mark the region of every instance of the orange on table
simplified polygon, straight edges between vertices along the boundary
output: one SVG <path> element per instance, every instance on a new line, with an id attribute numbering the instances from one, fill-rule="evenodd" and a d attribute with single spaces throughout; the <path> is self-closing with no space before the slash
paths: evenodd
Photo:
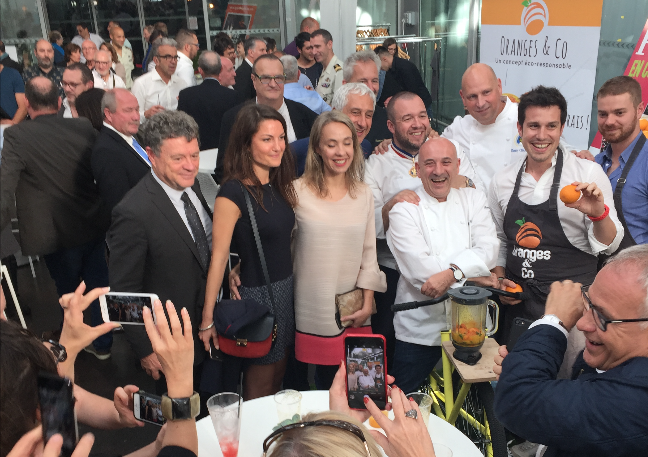
<path id="1" fill-rule="evenodd" d="M 640 118 L 640 129 L 643 131 L 648 131 L 648 119 L 646 119 L 642 118 L 641 120 Z"/>
<path id="2" fill-rule="evenodd" d="M 561 189 L 560 194 L 560 199 L 565 203 L 573 203 L 577 201 L 581 196 L 581 192 L 576 189 L 576 185 L 567 185 Z"/>
<path id="3" fill-rule="evenodd" d="M 505 287 L 505 291 L 513 293 L 521 293 L 523 290 L 521 286 L 517 284 L 515 284 L 515 287 Z"/>
<path id="4" fill-rule="evenodd" d="M 380 426 L 373 417 L 370 417 L 369 420 L 369 425 L 370 425 L 375 428 L 381 428 Z M 381 413 L 387 417 L 389 413 L 388 411 L 384 410 L 382 410 Z"/>

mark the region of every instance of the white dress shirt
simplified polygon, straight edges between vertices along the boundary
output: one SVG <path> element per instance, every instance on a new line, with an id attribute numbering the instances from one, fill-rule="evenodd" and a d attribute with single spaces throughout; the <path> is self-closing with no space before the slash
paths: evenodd
<path id="1" fill-rule="evenodd" d="M 64 107 L 64 111 L 63 116 L 65 118 L 73 118 L 73 117 L 69 103 L 69 102 L 67 98 L 65 98 L 62 102 L 62 106 Z"/>
<path id="2" fill-rule="evenodd" d="M 187 86 L 185 82 L 174 73 L 169 80 L 168 84 L 164 82 L 156 69 L 146 73 L 135 80 L 132 88 L 132 92 L 138 100 L 141 118 L 141 122 L 145 122 L 144 112 L 152 107 L 156 105 L 160 105 L 169 110 L 177 110 L 179 92 Z"/>
<path id="3" fill-rule="evenodd" d="M 186 192 L 198 213 L 204 228 L 207 238 L 210 251 L 212 246 L 212 220 L 210 216 L 203 206 L 196 194 L 191 188 L 186 188 L 182 190 L 177 190 L 170 187 L 159 178 L 152 168 L 151 172 L 156 181 L 160 184 L 183 221 L 191 237 L 195 240 L 187 219 L 184 207 L 184 203 L 181 199 L 183 192 Z"/>
<path id="4" fill-rule="evenodd" d="M 186 83 L 187 87 L 194 86 L 196 85 L 195 73 L 194 70 L 193 61 L 181 51 L 178 51 L 178 60 L 176 69 L 174 74 L 180 78 Z"/>
<path id="5" fill-rule="evenodd" d="M 387 235 L 387 242 L 398 263 L 401 274 L 396 293 L 396 304 L 430 299 L 421 293 L 422 286 L 431 276 L 450 268 L 450 263 L 458 266 L 466 278 L 488 276 L 495 265 L 499 246 L 496 230 L 488 206 L 485 194 L 480 190 L 471 188 L 451 189 L 445 202 L 440 202 L 426 193 L 421 184 L 415 191 L 421 200 L 418 205 L 405 202 L 397 203 L 389 213 L 390 226 Z M 401 341 L 428 346 L 440 345 L 440 331 L 447 329 L 446 313 L 450 310 L 447 302 L 396 313 L 394 319 L 396 338 Z M 461 287 L 465 279 L 450 286 Z"/>
<path id="6" fill-rule="evenodd" d="M 563 154 L 563 167 L 560 183 L 560 189 L 575 182 L 594 182 L 602 191 L 605 203 L 609 208 L 609 216 L 616 226 L 617 235 L 609 246 L 604 245 L 595 238 L 593 231 L 593 222 L 583 213 L 576 209 L 566 207 L 562 201 L 558 200 L 557 209 L 562 228 L 567 238 L 574 247 L 592 255 L 611 254 L 616 251 L 623 237 L 624 229 L 617 216 L 610 181 L 598 163 L 578 158 L 570 152 Z M 493 177 L 488 195 L 489 204 L 501 243 L 496 266 L 506 267 L 507 241 L 503 226 L 504 218 L 513 190 L 517 175 L 526 157 L 525 156 L 503 169 Z M 518 197 L 524 204 L 537 205 L 548 200 L 553 180 L 557 153 L 556 151 L 551 166 L 538 181 L 526 172 L 522 173 Z"/>
<path id="7" fill-rule="evenodd" d="M 376 372 L 375 368 L 371 368 L 373 369 L 368 370 L 369 375 L 373 378 L 375 379 Z"/>
<path id="8" fill-rule="evenodd" d="M 126 88 L 125 83 L 122 78 L 110 71 L 108 77 L 108 81 L 105 81 L 99 73 L 95 69 L 92 71 L 94 79 L 94 88 L 97 88 L 105 90 L 110 90 L 116 88 Z"/>
<path id="9" fill-rule="evenodd" d="M 365 163 L 365 181 L 371 189 L 374 197 L 374 205 L 376 228 L 376 235 L 379 240 L 385 240 L 385 235 L 382 216 L 382 207 L 402 190 L 412 190 L 418 188 L 421 184 L 420 179 L 410 176 L 409 172 L 413 165 L 413 160 L 399 156 L 390 144 L 388 151 L 384 154 L 372 154 Z M 396 261 L 384 242 L 377 241 L 378 264 L 393 269 L 397 269 Z M 472 177 L 470 161 L 466 159 L 460 164 L 460 174 L 465 176 Z"/>
<path id="10" fill-rule="evenodd" d="M 283 117 L 286 123 L 287 131 L 287 135 L 288 143 L 291 143 L 297 140 L 295 132 L 291 121 L 289 112 L 286 104 L 284 99 L 281 106 L 278 111 Z"/>
<path id="11" fill-rule="evenodd" d="M 369 376 L 371 375 L 365 375 L 363 374 L 359 376 L 357 380 L 360 388 L 362 389 L 366 389 L 375 387 L 375 383 L 373 377 Z"/>

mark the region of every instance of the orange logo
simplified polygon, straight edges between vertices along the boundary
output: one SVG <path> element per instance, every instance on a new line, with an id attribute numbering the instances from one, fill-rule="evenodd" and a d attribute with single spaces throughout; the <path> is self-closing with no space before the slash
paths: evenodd
<path id="1" fill-rule="evenodd" d="M 521 24 L 525 27 L 526 31 L 529 35 L 536 35 L 542 31 L 545 25 L 547 25 L 549 20 L 549 14 L 547 6 L 543 0 L 526 0 L 521 4 L 525 7 L 522 12 L 521 19 Z"/>
<path id="2" fill-rule="evenodd" d="M 520 220 L 516 220 L 516 224 L 521 225 L 516 235 L 516 241 L 518 245 L 527 248 L 534 249 L 540 244 L 542 237 L 541 231 L 537 225 L 533 223 L 529 222 L 525 222 L 524 217 Z"/>

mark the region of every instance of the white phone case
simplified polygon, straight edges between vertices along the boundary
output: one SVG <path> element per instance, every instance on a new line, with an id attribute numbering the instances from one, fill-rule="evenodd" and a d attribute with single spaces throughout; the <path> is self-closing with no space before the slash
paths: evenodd
<path id="1" fill-rule="evenodd" d="M 153 313 L 154 322 L 156 322 L 155 313 L 152 306 L 155 300 L 160 300 L 156 294 L 117 292 L 111 292 L 99 297 L 101 311 L 104 322 L 115 322 L 124 325 L 143 325 L 142 311 L 143 307 L 139 305 L 149 306 Z M 134 301 L 145 302 L 143 303 L 134 303 L 126 309 L 116 310 L 112 309 L 113 319 L 111 319 L 111 313 L 108 309 L 108 301 L 107 297 L 133 297 Z"/>

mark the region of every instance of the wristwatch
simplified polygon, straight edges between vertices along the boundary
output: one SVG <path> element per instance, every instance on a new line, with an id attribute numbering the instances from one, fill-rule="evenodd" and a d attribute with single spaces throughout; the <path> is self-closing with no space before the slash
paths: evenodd
<path id="1" fill-rule="evenodd" d="M 456 282 L 459 282 L 463 280 L 465 276 L 464 275 L 462 271 L 455 265 L 451 264 L 449 268 L 452 270 L 454 278 L 455 278 Z"/>
<path id="2" fill-rule="evenodd" d="M 186 420 L 195 418 L 200 412 L 200 396 L 195 390 L 191 397 L 179 398 L 170 398 L 167 394 L 162 395 L 161 405 L 163 417 L 167 420 Z"/>
<path id="3" fill-rule="evenodd" d="M 553 323 L 551 324 L 556 324 L 560 326 L 566 330 L 568 331 L 570 330 L 566 328 L 565 324 L 561 321 L 559 317 L 553 314 L 546 314 L 541 317 L 541 318 L 546 320 L 547 321 Z"/>

